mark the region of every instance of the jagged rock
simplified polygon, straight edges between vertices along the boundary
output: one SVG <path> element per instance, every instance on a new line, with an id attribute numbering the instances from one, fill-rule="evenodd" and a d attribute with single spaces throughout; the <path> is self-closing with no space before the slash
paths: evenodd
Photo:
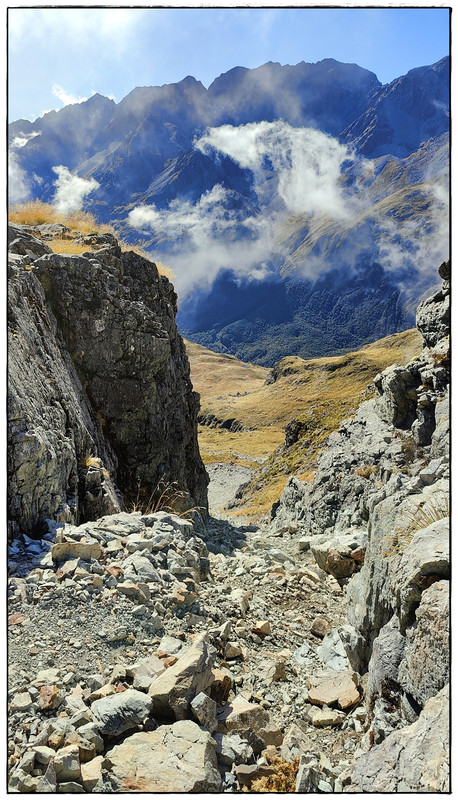
<path id="1" fill-rule="evenodd" d="M 218 714 L 218 732 L 227 733 L 231 731 L 238 731 L 246 728 L 250 728 L 259 734 L 269 723 L 270 719 L 267 711 L 262 706 L 248 701 L 242 697 L 237 696 L 233 702 L 224 707 L 222 711 Z"/>
<path id="2" fill-rule="evenodd" d="M 196 695 L 208 689 L 213 681 L 212 669 L 216 655 L 216 651 L 206 640 L 206 634 L 201 634 L 195 641 L 192 647 L 161 675 L 152 681 L 149 690 L 149 694 L 152 699 L 152 707 L 154 715 L 169 716 L 173 715 L 178 719 L 184 719 L 188 715 L 190 704 Z"/>
<path id="3" fill-rule="evenodd" d="M 318 708 L 311 711 L 310 718 L 313 726 L 318 727 L 332 727 L 341 724 L 345 718 L 345 714 L 341 711 L 329 708 Z"/>
<path id="4" fill-rule="evenodd" d="M 417 388 L 420 381 L 414 370 L 394 364 L 375 377 L 373 382 L 379 393 L 379 396 L 376 407 L 381 418 L 397 427 L 408 426 L 414 421 L 417 405 Z"/>
<path id="5" fill-rule="evenodd" d="M 10 712 L 19 711 L 24 711 L 30 708 L 33 702 L 29 692 L 21 692 L 14 695 L 9 705 Z"/>
<path id="6" fill-rule="evenodd" d="M 371 659 L 369 663 L 366 695 L 369 703 L 374 702 L 375 697 L 380 696 L 384 688 L 398 683 L 398 670 L 405 650 L 405 637 L 399 632 L 399 618 L 394 614 L 391 619 L 381 630 L 374 642 Z"/>
<path id="7" fill-rule="evenodd" d="M 403 729 L 393 732 L 380 744 L 376 746 L 358 760 L 352 776 L 352 791 L 377 793 L 390 792 L 430 792 L 445 793 L 449 791 L 450 766 L 449 761 L 449 691 L 447 685 L 439 694 L 428 700 L 417 721 Z"/>
<path id="8" fill-rule="evenodd" d="M 52 793 L 56 792 L 57 788 L 57 781 L 56 772 L 53 759 L 52 761 L 50 761 L 44 774 L 44 775 L 38 778 L 36 791 L 39 793 Z"/>
<path id="9" fill-rule="evenodd" d="M 163 725 L 154 731 L 137 733 L 125 739 L 123 743 L 112 748 L 107 754 L 104 763 L 109 770 L 108 779 L 112 792 L 144 792 L 148 793 L 171 792 L 181 793 L 210 792 L 221 791 L 222 785 L 217 763 L 214 741 L 208 732 L 201 730 L 197 724 L 188 720 L 182 720 L 170 725 Z"/>
<path id="10" fill-rule="evenodd" d="M 233 685 L 233 678 L 227 669 L 212 668 L 212 673 L 213 679 L 209 689 L 210 698 L 214 699 L 217 704 L 221 705 L 228 699 L 230 691 Z"/>
<path id="11" fill-rule="evenodd" d="M 216 702 L 203 692 L 200 692 L 191 702 L 191 711 L 197 721 L 211 733 L 215 731 L 217 727 L 217 721 L 216 716 L 217 706 Z"/>
<path id="12" fill-rule="evenodd" d="M 169 282 L 158 275 L 155 265 L 131 252 L 121 253 L 113 236 L 98 251 L 77 256 L 55 254 L 16 225 L 10 231 L 13 252 L 9 267 L 8 306 L 9 334 L 9 487 L 9 515 L 13 531 L 46 529 L 46 519 L 73 523 L 122 510 L 114 480 L 124 492 L 136 495 L 138 481 L 150 497 L 162 477 L 164 485 L 175 483 L 183 504 L 207 508 L 206 493 L 207 478 L 197 448 L 197 420 L 198 398 L 192 390 L 184 345 L 175 327 L 176 298 Z"/>
<path id="13" fill-rule="evenodd" d="M 416 325 L 422 334 L 427 346 L 434 349 L 440 341 L 440 340 L 449 335 L 450 329 L 450 293 L 448 289 L 441 289 L 436 294 L 419 304 L 416 314 Z"/>
<path id="14" fill-rule="evenodd" d="M 350 577 L 357 570 L 357 564 L 355 560 L 348 557 L 344 556 L 335 549 L 331 549 L 327 556 L 325 564 L 325 571 L 327 572 L 337 579 Z"/>
<path id="15" fill-rule="evenodd" d="M 143 660 L 136 664 L 126 668 L 126 675 L 133 678 L 133 688 L 147 692 L 153 680 L 165 671 L 165 667 L 163 661 L 156 656 L 153 655 Z"/>
<path id="16" fill-rule="evenodd" d="M 266 659 L 261 661 L 258 667 L 258 673 L 267 686 L 275 682 L 286 680 L 286 667 L 284 661 L 280 659 Z"/>
<path id="17" fill-rule="evenodd" d="M 153 705 L 152 699 L 144 693 L 131 688 L 126 691 L 112 695 L 93 702 L 91 706 L 95 721 L 98 725 L 101 733 L 118 735 L 142 723 L 148 717 Z"/>
<path id="18" fill-rule="evenodd" d="M 54 766 L 58 783 L 62 783 L 68 781 L 79 780 L 81 776 L 81 771 L 79 755 L 79 750 L 77 745 L 68 745 L 58 750 L 54 757 Z"/>
<path id="19" fill-rule="evenodd" d="M 221 733 L 214 733 L 213 737 L 216 742 L 216 751 L 219 764 L 230 767 L 234 764 L 246 763 L 253 758 L 253 750 L 246 740 L 242 739 L 238 734 L 234 733 L 226 735 Z"/>
<path id="20" fill-rule="evenodd" d="M 54 544 L 51 551 L 53 561 L 62 561 L 66 559 L 82 559 L 84 560 L 99 559 L 102 553 L 102 548 L 98 542 L 79 542 L 68 541 Z"/>
<path id="21" fill-rule="evenodd" d="M 338 705 L 340 709 L 346 709 L 354 705 L 360 701 L 360 695 L 358 689 L 358 678 L 354 672 L 336 672 L 335 677 L 327 679 L 310 688 L 308 692 L 308 701 L 313 704 L 322 706 L 325 705 Z"/>
<path id="22" fill-rule="evenodd" d="M 250 765 L 242 764 L 237 766 L 236 765 L 235 773 L 240 786 L 250 789 L 251 785 L 255 780 L 272 775 L 275 771 L 275 767 L 263 764 L 254 764 Z"/>
<path id="23" fill-rule="evenodd" d="M 434 522 L 427 527 L 418 531 L 403 551 L 392 582 L 392 589 L 396 597 L 397 611 L 400 620 L 401 632 L 405 631 L 406 626 L 413 622 L 415 610 L 420 602 L 422 591 L 434 582 L 443 578 L 448 578 L 450 573 L 449 550 L 449 519 L 445 518 Z"/>
<path id="24" fill-rule="evenodd" d="M 81 778 L 84 789 L 87 792 L 92 792 L 95 788 L 97 784 L 101 782 L 102 778 L 102 765 L 104 760 L 103 756 L 99 755 L 86 763 L 81 763 Z"/>
<path id="25" fill-rule="evenodd" d="M 438 581 L 422 592 L 420 604 L 415 613 L 416 624 L 407 630 L 404 657 L 399 667 L 399 675 L 398 679 L 404 690 L 413 696 L 422 707 L 428 699 L 434 696 L 449 682 L 450 622 L 450 598 L 448 581 Z"/>

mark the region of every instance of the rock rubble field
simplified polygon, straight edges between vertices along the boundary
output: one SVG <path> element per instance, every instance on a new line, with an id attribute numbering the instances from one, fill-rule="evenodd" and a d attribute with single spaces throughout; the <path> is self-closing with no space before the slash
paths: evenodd
<path id="1" fill-rule="evenodd" d="M 76 527 L 62 525 L 39 541 L 20 535 L 10 546 L 9 628 L 10 790 L 19 792 L 132 791 L 218 792 L 240 790 L 274 771 L 275 756 L 289 760 L 307 753 L 307 765 L 301 767 L 300 780 L 320 791 L 333 791 L 344 785 L 368 721 L 362 699 L 365 686 L 330 631 L 343 622 L 343 589 L 336 578 L 321 569 L 299 534 L 241 525 L 227 519 L 210 518 L 207 529 L 165 512 L 146 515 L 119 513 Z"/>

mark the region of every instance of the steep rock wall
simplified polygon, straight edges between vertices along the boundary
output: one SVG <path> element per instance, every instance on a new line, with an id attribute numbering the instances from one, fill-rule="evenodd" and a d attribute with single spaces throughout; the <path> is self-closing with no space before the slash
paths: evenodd
<path id="1" fill-rule="evenodd" d="M 207 508 L 206 490 L 207 476 L 197 446 L 197 414 L 200 400 L 192 388 L 184 345 L 175 327 L 176 297 L 169 281 L 159 275 L 154 264 L 132 252 L 122 253 L 112 235 L 88 237 L 87 243 L 99 249 L 76 256 L 53 254 L 48 246 L 19 226 L 10 226 L 9 237 L 8 329 L 9 333 L 9 462 L 8 466 L 9 512 L 13 528 L 29 532 L 49 519 L 79 522 L 119 510 L 123 502 L 114 484 L 128 500 L 136 497 L 139 491 L 147 499 L 159 486 L 175 485 L 183 505 Z"/>
<path id="2" fill-rule="evenodd" d="M 294 523 L 307 534 L 309 545 L 318 563 L 342 582 L 347 592 L 347 625 L 337 632 L 353 668 L 367 675 L 366 703 L 372 719 L 366 742 L 368 751 L 357 763 L 351 791 L 412 791 L 413 785 L 420 791 L 442 791 L 448 780 L 448 709 L 431 717 L 427 709 L 444 705 L 449 678 L 449 579 L 450 575 L 448 498 L 449 492 L 449 411 L 450 263 L 441 264 L 442 289 L 417 309 L 417 326 L 424 338 L 424 347 L 419 357 L 405 366 L 395 365 L 380 373 L 374 380 L 377 396 L 363 403 L 353 418 L 345 421 L 329 439 L 312 484 L 306 485 L 291 477 L 275 512 L 274 523 L 280 528 Z M 437 749 L 429 754 L 431 770 L 423 770 L 424 752 L 414 746 L 416 730 L 430 724 L 438 726 L 430 736 Z M 395 765 L 407 741 L 412 764 L 404 775 Z"/>

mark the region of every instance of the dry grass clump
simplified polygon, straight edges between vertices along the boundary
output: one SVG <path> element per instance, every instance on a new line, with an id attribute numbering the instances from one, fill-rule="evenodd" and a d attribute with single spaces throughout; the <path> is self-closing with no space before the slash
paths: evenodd
<path id="1" fill-rule="evenodd" d="M 403 525 L 399 525 L 392 534 L 385 536 L 381 541 L 381 546 L 380 553 L 388 557 L 398 555 L 408 546 L 417 532 L 426 528 L 435 522 L 450 516 L 450 506 L 448 493 L 442 492 L 438 492 L 435 496 L 422 503 L 417 504 L 412 511 L 407 512 L 405 516 L 406 521 Z"/>
<path id="2" fill-rule="evenodd" d="M 44 203 L 39 200 L 36 200 L 16 205 L 10 210 L 8 215 L 9 221 L 15 224 L 31 226 L 46 224 L 61 224 L 71 229 L 82 233 L 87 234 L 96 230 L 103 232 L 111 231 L 109 226 L 99 224 L 93 214 L 81 211 L 77 211 L 67 215 L 60 212 L 50 203 Z"/>
<path id="3" fill-rule="evenodd" d="M 11 223 L 26 226 L 37 226 L 45 224 L 62 224 L 74 232 L 74 236 L 69 234 L 69 238 L 56 237 L 47 241 L 48 245 L 54 253 L 69 255 L 78 255 L 98 248 L 95 248 L 76 240 L 77 234 L 87 235 L 95 232 L 101 234 L 110 233 L 117 238 L 120 248 L 123 252 L 132 251 L 144 258 L 151 261 L 152 257 L 145 249 L 138 245 L 129 243 L 119 237 L 114 227 L 105 223 L 99 223 L 94 215 L 90 212 L 76 211 L 70 214 L 64 214 L 58 211 L 52 204 L 43 202 L 38 199 L 13 206 L 8 213 L 8 218 Z M 159 261 L 155 261 L 159 274 L 166 277 L 172 282 L 175 276 L 172 269 Z"/>
<path id="4" fill-rule="evenodd" d="M 299 758 L 295 757 L 289 762 L 280 757 L 275 756 L 268 759 L 270 764 L 276 768 L 273 774 L 254 780 L 251 785 L 251 791 L 258 793 L 274 792 L 276 793 L 295 792 L 296 782 L 296 778 L 299 766 Z"/>
<path id="5" fill-rule="evenodd" d="M 137 494 L 135 499 L 130 504 L 128 510 L 131 512 L 140 512 L 145 516 L 151 515 L 161 511 L 176 515 L 184 519 L 193 519 L 195 516 L 202 517 L 203 508 L 197 507 L 187 508 L 187 494 L 178 488 L 177 482 L 169 482 L 164 479 L 160 479 L 154 489 L 150 491 L 139 482 L 137 486 Z"/>

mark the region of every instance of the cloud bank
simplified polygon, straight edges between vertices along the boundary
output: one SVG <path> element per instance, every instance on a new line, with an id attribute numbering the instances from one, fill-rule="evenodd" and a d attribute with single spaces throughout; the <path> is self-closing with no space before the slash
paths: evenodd
<path id="1" fill-rule="evenodd" d="M 53 204 L 60 213 L 69 214 L 82 209 L 85 197 L 99 186 L 98 182 L 92 178 L 88 180 L 79 177 L 71 173 L 67 167 L 60 165 L 52 168 L 58 177 L 54 184 L 56 188 Z"/>
<path id="2" fill-rule="evenodd" d="M 237 127 L 227 125 L 212 129 L 194 143 L 197 150 L 214 158 L 229 156 L 242 167 L 251 169 L 262 215 L 246 205 L 237 194 L 219 185 L 203 193 L 197 203 L 175 199 L 164 209 L 157 209 L 154 205 L 140 206 L 131 211 L 128 218 L 129 225 L 145 233 L 152 232 L 158 240 L 166 240 L 166 252 L 158 245 L 158 257 L 164 261 L 172 261 L 177 289 L 182 297 L 199 286 L 209 286 L 221 269 L 228 269 L 251 280 L 275 273 L 273 253 L 276 226 L 290 214 L 309 215 L 325 214 L 333 219 L 347 219 L 349 212 L 341 180 L 343 165 L 355 160 L 350 151 L 334 139 L 316 130 L 293 127 L 283 122 L 260 122 Z"/>
<path id="3" fill-rule="evenodd" d="M 176 275 L 174 282 L 179 294 L 183 296 L 199 287 L 208 288 L 222 269 L 230 268 L 238 275 L 254 279 L 264 278 L 270 270 L 266 262 L 272 235 L 269 220 L 261 216 L 247 215 L 239 206 L 237 194 L 217 185 L 202 195 L 197 203 L 176 199 L 171 202 L 167 209 L 157 209 L 154 205 L 140 206 L 131 211 L 128 218 L 129 225 L 146 233 L 150 232 L 162 240 L 167 240 L 165 255 L 161 250 L 161 245 L 157 246 L 162 261 L 173 261 L 173 268 Z"/>
<path id="4" fill-rule="evenodd" d="M 448 254 L 448 195 L 442 169 L 419 189 L 412 185 L 412 198 L 421 194 L 419 209 L 406 197 L 403 210 L 399 213 L 398 185 L 378 174 L 378 163 L 359 156 L 332 137 L 314 129 L 293 127 L 282 121 L 253 123 L 236 127 L 226 125 L 209 130 L 193 144 L 196 149 L 216 160 L 228 156 L 240 166 L 252 172 L 258 204 L 256 209 L 247 199 L 219 185 L 203 193 L 197 203 L 176 199 L 164 210 L 151 205 L 136 207 L 128 217 L 129 225 L 149 235 L 155 246 L 154 256 L 171 265 L 176 275 L 175 285 L 181 298 L 198 288 L 209 287 L 221 270 L 228 269 L 247 279 L 278 275 L 280 269 L 314 280 L 322 273 L 336 267 L 354 271 L 376 261 L 399 282 L 407 275 L 417 274 L 418 281 L 430 284 L 434 269 Z M 393 207 L 389 196 L 393 193 Z"/>

